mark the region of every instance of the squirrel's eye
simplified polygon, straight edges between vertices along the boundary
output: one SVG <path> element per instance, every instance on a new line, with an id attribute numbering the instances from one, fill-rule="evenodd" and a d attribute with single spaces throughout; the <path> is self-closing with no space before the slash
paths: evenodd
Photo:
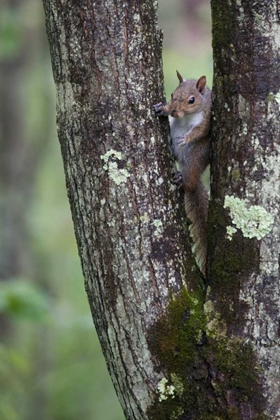
<path id="1" fill-rule="evenodd" d="M 189 104 L 193 104 L 195 101 L 195 97 L 193 96 L 189 98 L 188 102 Z"/>

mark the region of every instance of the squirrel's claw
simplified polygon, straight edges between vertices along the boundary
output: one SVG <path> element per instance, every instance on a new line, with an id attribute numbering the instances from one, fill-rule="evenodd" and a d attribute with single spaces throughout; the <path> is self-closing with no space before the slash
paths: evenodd
<path id="1" fill-rule="evenodd" d="M 182 138 L 177 140 L 175 141 L 177 141 L 177 145 L 178 147 L 182 147 L 187 144 L 186 139 L 187 138 Z"/>
<path id="2" fill-rule="evenodd" d="M 180 189 L 183 187 L 182 177 L 182 173 L 179 171 L 175 171 L 173 178 L 173 181 L 177 188 Z"/>
<path id="3" fill-rule="evenodd" d="M 166 116 L 166 113 L 164 111 L 164 105 L 162 103 L 158 103 L 158 104 L 153 105 L 154 113 L 155 111 L 156 116 Z"/>

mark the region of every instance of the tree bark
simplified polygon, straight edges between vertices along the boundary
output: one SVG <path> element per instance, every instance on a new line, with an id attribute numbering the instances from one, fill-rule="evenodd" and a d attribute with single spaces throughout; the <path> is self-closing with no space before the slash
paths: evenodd
<path id="1" fill-rule="evenodd" d="M 153 115 L 152 105 L 163 99 L 161 60 L 161 34 L 156 27 L 157 2 L 134 0 L 129 2 L 104 0 L 95 2 L 80 1 L 67 3 L 60 0 L 45 0 L 44 4 L 54 77 L 57 89 L 57 111 L 58 131 L 64 164 L 68 193 L 89 303 L 104 355 L 115 387 L 127 419 L 147 419 L 147 409 L 157 393 L 157 385 L 164 375 L 163 368 L 149 350 L 149 329 L 164 311 L 170 296 L 179 292 L 187 280 L 190 290 L 200 289 L 201 279 L 196 269 L 187 238 L 187 226 L 182 207 L 178 205 L 178 196 L 172 184 L 173 165 L 167 138 L 168 128 L 167 119 L 159 123 Z"/>
<path id="2" fill-rule="evenodd" d="M 278 188 L 279 83 L 277 34 L 278 20 L 276 3 L 255 1 L 253 6 L 236 1 L 212 0 L 213 22 L 213 40 L 215 64 L 212 185 L 209 227 L 209 257 L 207 289 L 194 266 L 183 210 L 172 185 L 172 160 L 167 141 L 167 122 L 156 122 L 151 110 L 152 105 L 162 99 L 161 36 L 156 27 L 156 4 L 151 0 L 126 2 L 106 0 L 91 3 L 84 1 L 65 3 L 60 0 L 44 0 L 54 76 L 57 89 L 58 130 L 65 170 L 67 187 L 89 303 L 107 364 L 127 419 L 169 419 L 234 420 L 279 418 L 278 364 L 279 354 L 278 340 L 279 300 L 278 292 L 279 193 Z"/>
<path id="3" fill-rule="evenodd" d="M 251 345 L 255 359 L 251 369 L 260 369 L 259 379 L 265 401 L 267 417 L 273 419 L 280 419 L 280 374 L 279 321 L 280 317 L 279 258 L 280 225 L 279 218 L 280 191 L 279 186 L 280 151 L 279 143 L 280 133 L 280 86 L 279 33 L 280 6 L 277 0 L 247 2 L 236 0 L 230 2 L 212 0 L 214 68 L 213 108 L 214 114 L 212 156 L 212 176 L 210 213 L 209 278 L 211 289 L 209 296 L 216 318 L 220 317 L 229 342 L 237 341 Z M 241 419 L 254 418 L 256 405 L 252 399 L 240 404 L 235 397 L 227 402 L 232 407 L 239 405 Z"/>

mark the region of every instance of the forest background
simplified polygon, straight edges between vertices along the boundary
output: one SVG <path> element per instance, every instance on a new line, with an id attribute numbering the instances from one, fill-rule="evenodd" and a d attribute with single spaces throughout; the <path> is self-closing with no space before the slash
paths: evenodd
<path id="1" fill-rule="evenodd" d="M 35 0 L 2 0 L 0 7 L 0 213 L 0 335 L 0 419 L 5 420 L 77 420 L 125 420 L 109 377 L 94 328 L 84 288 L 65 185 L 62 162 L 55 124 L 55 90 L 51 69 L 42 2 Z M 212 66 L 210 0 L 178 0 L 172 3 L 168 0 L 159 0 L 159 27 L 164 30 L 163 57 L 166 98 L 177 86 L 176 69 L 186 78 L 206 75 L 210 87 L 212 80 Z"/>

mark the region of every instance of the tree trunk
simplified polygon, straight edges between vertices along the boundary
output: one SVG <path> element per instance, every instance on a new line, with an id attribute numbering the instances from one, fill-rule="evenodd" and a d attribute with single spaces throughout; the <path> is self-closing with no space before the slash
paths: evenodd
<path id="1" fill-rule="evenodd" d="M 67 3 L 56 0 L 44 0 L 55 82 L 58 94 L 58 129 L 75 231 L 85 279 L 85 285 L 95 324 L 110 373 L 127 419 L 199 419 L 203 420 L 266 419 L 279 417 L 278 389 L 273 389 L 276 376 L 278 312 L 276 282 L 278 275 L 277 250 L 274 246 L 279 237 L 276 189 L 278 152 L 276 143 L 278 106 L 276 61 L 271 58 L 279 53 L 266 25 L 276 25 L 276 20 L 266 18 L 273 8 L 270 4 L 259 4 L 254 13 L 226 2 L 212 1 L 214 24 L 214 48 L 216 68 L 214 106 L 216 123 L 213 129 L 213 196 L 211 202 L 209 229 L 210 244 L 209 279 L 205 287 L 195 267 L 189 244 L 187 227 L 182 207 L 171 183 L 173 166 L 167 141 L 167 122 L 157 123 L 150 107 L 162 99 L 161 37 L 156 28 L 156 5 L 152 0 L 127 2 L 105 0 L 91 3 L 83 1 Z M 237 197 L 251 207 L 248 216 Z M 275 221 L 272 231 L 271 213 Z M 235 209 L 241 209 L 243 217 Z"/>
<path id="2" fill-rule="evenodd" d="M 279 184 L 280 152 L 279 142 L 280 134 L 280 114 L 279 110 L 280 96 L 279 25 L 280 13 L 279 2 L 275 0 L 258 0 L 253 2 L 212 0 L 214 67 L 215 71 L 213 95 L 214 122 L 213 129 L 212 177 L 210 213 L 209 279 L 211 290 L 209 297 L 215 313 L 215 320 L 219 317 L 228 340 L 228 345 L 238 342 L 242 346 L 250 346 L 256 360 L 243 368 L 254 370 L 258 369 L 260 373 L 261 394 L 265 396 L 266 412 L 270 419 L 280 419 L 280 375 L 279 322 L 280 317 L 279 258 L 280 223 L 279 216 L 280 193 Z M 256 418 L 257 401 L 252 398 L 240 403 L 236 392 L 227 402 L 228 406 L 239 407 L 242 419 Z"/>
<path id="3" fill-rule="evenodd" d="M 66 3 L 58 0 L 45 0 L 44 3 L 54 76 L 57 89 L 58 131 L 64 163 L 68 193 L 88 298 L 95 324 L 111 376 L 127 419 L 147 419 L 147 408 L 154 398 L 158 383 L 163 377 L 163 368 L 152 355 L 148 344 L 150 327 L 163 312 L 171 295 L 180 292 L 185 281 L 193 291 L 200 288 L 201 280 L 197 270 L 190 270 L 194 263 L 187 237 L 187 226 L 182 206 L 178 206 L 178 196 L 172 184 L 173 165 L 167 137 L 167 119 L 159 123 L 153 115 L 152 105 L 163 99 L 161 61 L 161 36 L 156 27 L 156 5 L 152 0 L 140 1 L 102 1 L 90 3 L 83 1 Z"/>

